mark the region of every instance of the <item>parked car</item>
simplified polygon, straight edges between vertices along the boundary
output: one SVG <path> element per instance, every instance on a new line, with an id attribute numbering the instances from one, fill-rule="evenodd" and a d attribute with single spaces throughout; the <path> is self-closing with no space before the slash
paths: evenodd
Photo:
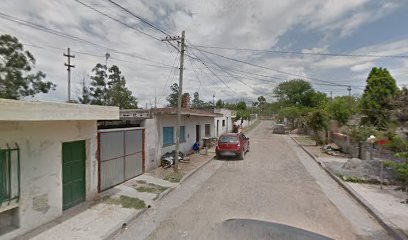
<path id="1" fill-rule="evenodd" d="M 285 134 L 286 129 L 285 125 L 281 124 L 275 124 L 273 127 L 273 128 L 272 132 L 276 134 Z"/>
<path id="2" fill-rule="evenodd" d="M 216 155 L 219 160 L 221 157 L 234 156 L 238 157 L 238 159 L 243 160 L 246 152 L 249 152 L 250 148 L 250 143 L 248 138 L 242 133 L 227 133 L 220 136 L 217 142 L 216 151 Z"/>

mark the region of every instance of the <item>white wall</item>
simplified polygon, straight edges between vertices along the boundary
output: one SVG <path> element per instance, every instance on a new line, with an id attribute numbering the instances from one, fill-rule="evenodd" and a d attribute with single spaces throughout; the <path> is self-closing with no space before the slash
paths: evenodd
<path id="1" fill-rule="evenodd" d="M 157 160 L 161 157 L 160 152 L 159 154 L 160 149 L 156 147 L 159 146 L 159 134 L 157 125 L 158 123 L 157 117 L 152 119 L 147 119 L 142 122 L 141 126 L 145 128 L 145 171 L 147 171 L 151 170 L 160 165 L 160 161 Z"/>
<path id="2" fill-rule="evenodd" d="M 192 147 L 196 140 L 196 125 L 200 125 L 200 136 L 201 138 L 205 136 L 205 124 L 210 124 L 210 136 L 213 137 L 215 136 L 214 131 L 214 117 L 204 117 L 192 116 L 188 117 L 186 116 L 182 116 L 181 121 L 181 126 L 185 126 L 185 134 L 186 142 L 180 144 L 180 149 L 184 154 L 188 153 L 192 151 Z M 157 124 L 159 135 L 159 141 L 157 146 L 160 147 L 158 159 L 165 153 L 175 150 L 176 134 L 176 127 L 177 119 L 176 115 L 157 115 Z M 174 144 L 169 146 L 163 146 L 163 127 L 174 127 Z M 200 145 L 202 145 L 202 141 L 200 141 Z"/>
<path id="3" fill-rule="evenodd" d="M 1 236 L 0 239 L 10 239 L 16 236 L 27 232 L 62 215 L 62 143 L 71 141 L 86 140 L 86 200 L 92 200 L 97 195 L 98 170 L 96 157 L 97 143 L 97 130 L 96 121 L 45 121 L 33 122 L 29 121 L 23 122 L 4 122 L 0 121 L 0 148 L 6 148 L 7 144 L 11 146 L 18 144 L 20 149 L 21 191 L 19 205 L 20 227 L 19 229 Z M 33 199 L 39 196 L 44 196 L 45 204 L 46 207 L 40 211 L 33 209 Z"/>
<path id="4" fill-rule="evenodd" d="M 223 116 L 214 118 L 214 129 L 215 137 L 219 137 L 221 135 L 224 133 L 228 132 L 232 132 L 232 127 L 231 110 L 225 109 L 216 109 L 215 112 L 223 114 Z M 217 135 L 217 120 L 219 121 L 218 130 L 218 136 Z M 225 126 L 222 126 L 223 119 L 225 122 Z"/>

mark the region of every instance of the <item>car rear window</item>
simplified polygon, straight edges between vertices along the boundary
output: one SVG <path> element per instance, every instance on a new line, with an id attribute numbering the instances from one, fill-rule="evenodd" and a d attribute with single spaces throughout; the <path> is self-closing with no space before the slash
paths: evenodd
<path id="1" fill-rule="evenodd" d="M 219 141 L 221 142 L 219 143 L 237 143 L 238 141 L 238 140 L 237 136 L 221 136 Z"/>

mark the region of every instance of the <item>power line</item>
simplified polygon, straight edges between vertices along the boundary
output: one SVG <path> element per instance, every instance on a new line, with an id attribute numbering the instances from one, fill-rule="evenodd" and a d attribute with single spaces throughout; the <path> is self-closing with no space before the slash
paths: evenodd
<path id="1" fill-rule="evenodd" d="M 137 62 L 134 62 L 116 58 L 115 57 L 111 57 L 112 60 L 117 60 L 115 61 L 123 62 L 139 64 L 152 67 L 163 68 L 172 68 L 172 66 L 164 64 L 150 60 L 146 59 L 141 59 L 143 60 L 151 62 L 161 64 L 159 65 L 149 64 Z M 45 50 L 50 49 L 60 50 L 64 51 L 65 49 L 57 47 L 51 46 L 45 45 L 47 46 L 40 46 L 35 44 L 25 43 L 21 43 L 24 45 L 33 47 Z M 105 58 L 105 56 L 103 55 L 99 55 L 87 52 L 79 51 L 71 51 L 74 53 L 80 55 L 84 55 L 99 58 Z M 142 58 L 138 57 L 128 56 L 135 58 L 140 59 Z"/>
<path id="2" fill-rule="evenodd" d="M 170 36 L 170 34 L 168 33 L 156 26 L 152 23 L 151 23 L 147 20 L 137 15 L 121 5 L 111 0 L 107 0 L 111 3 L 117 7 L 121 9 L 134 17 L 135 17 L 144 23 L 155 29 L 160 32 L 167 36 Z"/>
<path id="3" fill-rule="evenodd" d="M 163 64 L 159 62 L 148 59 L 137 55 L 107 47 L 87 40 L 82 38 L 67 34 L 60 31 L 54 30 L 50 28 L 45 27 L 41 25 L 37 24 L 17 18 L 0 12 L 0 18 L 13 22 L 32 28 L 41 31 L 58 36 L 64 38 L 88 44 L 105 50 L 107 49 L 108 50 L 115 53 L 128 56 L 135 58 L 141 59 L 147 61 L 158 64 L 163 65 L 170 67 L 170 65 Z"/>
<path id="4" fill-rule="evenodd" d="M 320 56 L 337 57 L 357 57 L 376 58 L 408 58 L 408 55 L 385 55 L 363 54 L 355 54 L 333 53 L 316 53 L 304 52 L 288 51 L 274 50 L 260 49 L 238 48 L 224 47 L 212 46 L 196 45 L 194 46 L 198 48 L 213 49 L 218 49 L 229 50 L 242 51 L 261 52 L 274 53 L 283 54 L 304 55 Z"/>
<path id="5" fill-rule="evenodd" d="M 331 84 L 333 85 L 344 86 L 346 87 L 350 85 L 338 84 L 328 81 L 322 80 L 315 78 L 307 77 L 302 75 L 291 73 L 290 73 L 276 69 L 255 64 L 247 62 L 242 60 L 236 59 L 222 55 L 217 53 L 211 52 L 204 50 L 198 50 L 200 51 L 217 56 L 222 58 L 227 59 L 231 61 L 239 62 L 245 64 L 255 67 L 269 70 L 284 74 L 303 78 L 325 83 Z"/>
<path id="6" fill-rule="evenodd" d="M 138 32 L 156 40 L 160 41 L 160 38 L 158 38 L 137 28 L 130 25 L 124 22 L 109 15 L 87 4 L 79 0 L 73 0 L 84 6 L 106 17 L 121 24 Z"/>

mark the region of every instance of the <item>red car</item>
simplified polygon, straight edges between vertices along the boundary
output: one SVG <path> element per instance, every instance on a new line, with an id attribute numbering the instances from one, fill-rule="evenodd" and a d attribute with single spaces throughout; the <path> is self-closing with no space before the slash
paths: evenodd
<path id="1" fill-rule="evenodd" d="M 220 157 L 225 156 L 237 156 L 239 160 L 243 160 L 244 158 L 245 153 L 249 151 L 250 149 L 249 138 L 247 138 L 244 134 L 240 133 L 225 133 L 219 137 L 216 148 L 216 153 L 217 159 L 220 159 Z"/>

